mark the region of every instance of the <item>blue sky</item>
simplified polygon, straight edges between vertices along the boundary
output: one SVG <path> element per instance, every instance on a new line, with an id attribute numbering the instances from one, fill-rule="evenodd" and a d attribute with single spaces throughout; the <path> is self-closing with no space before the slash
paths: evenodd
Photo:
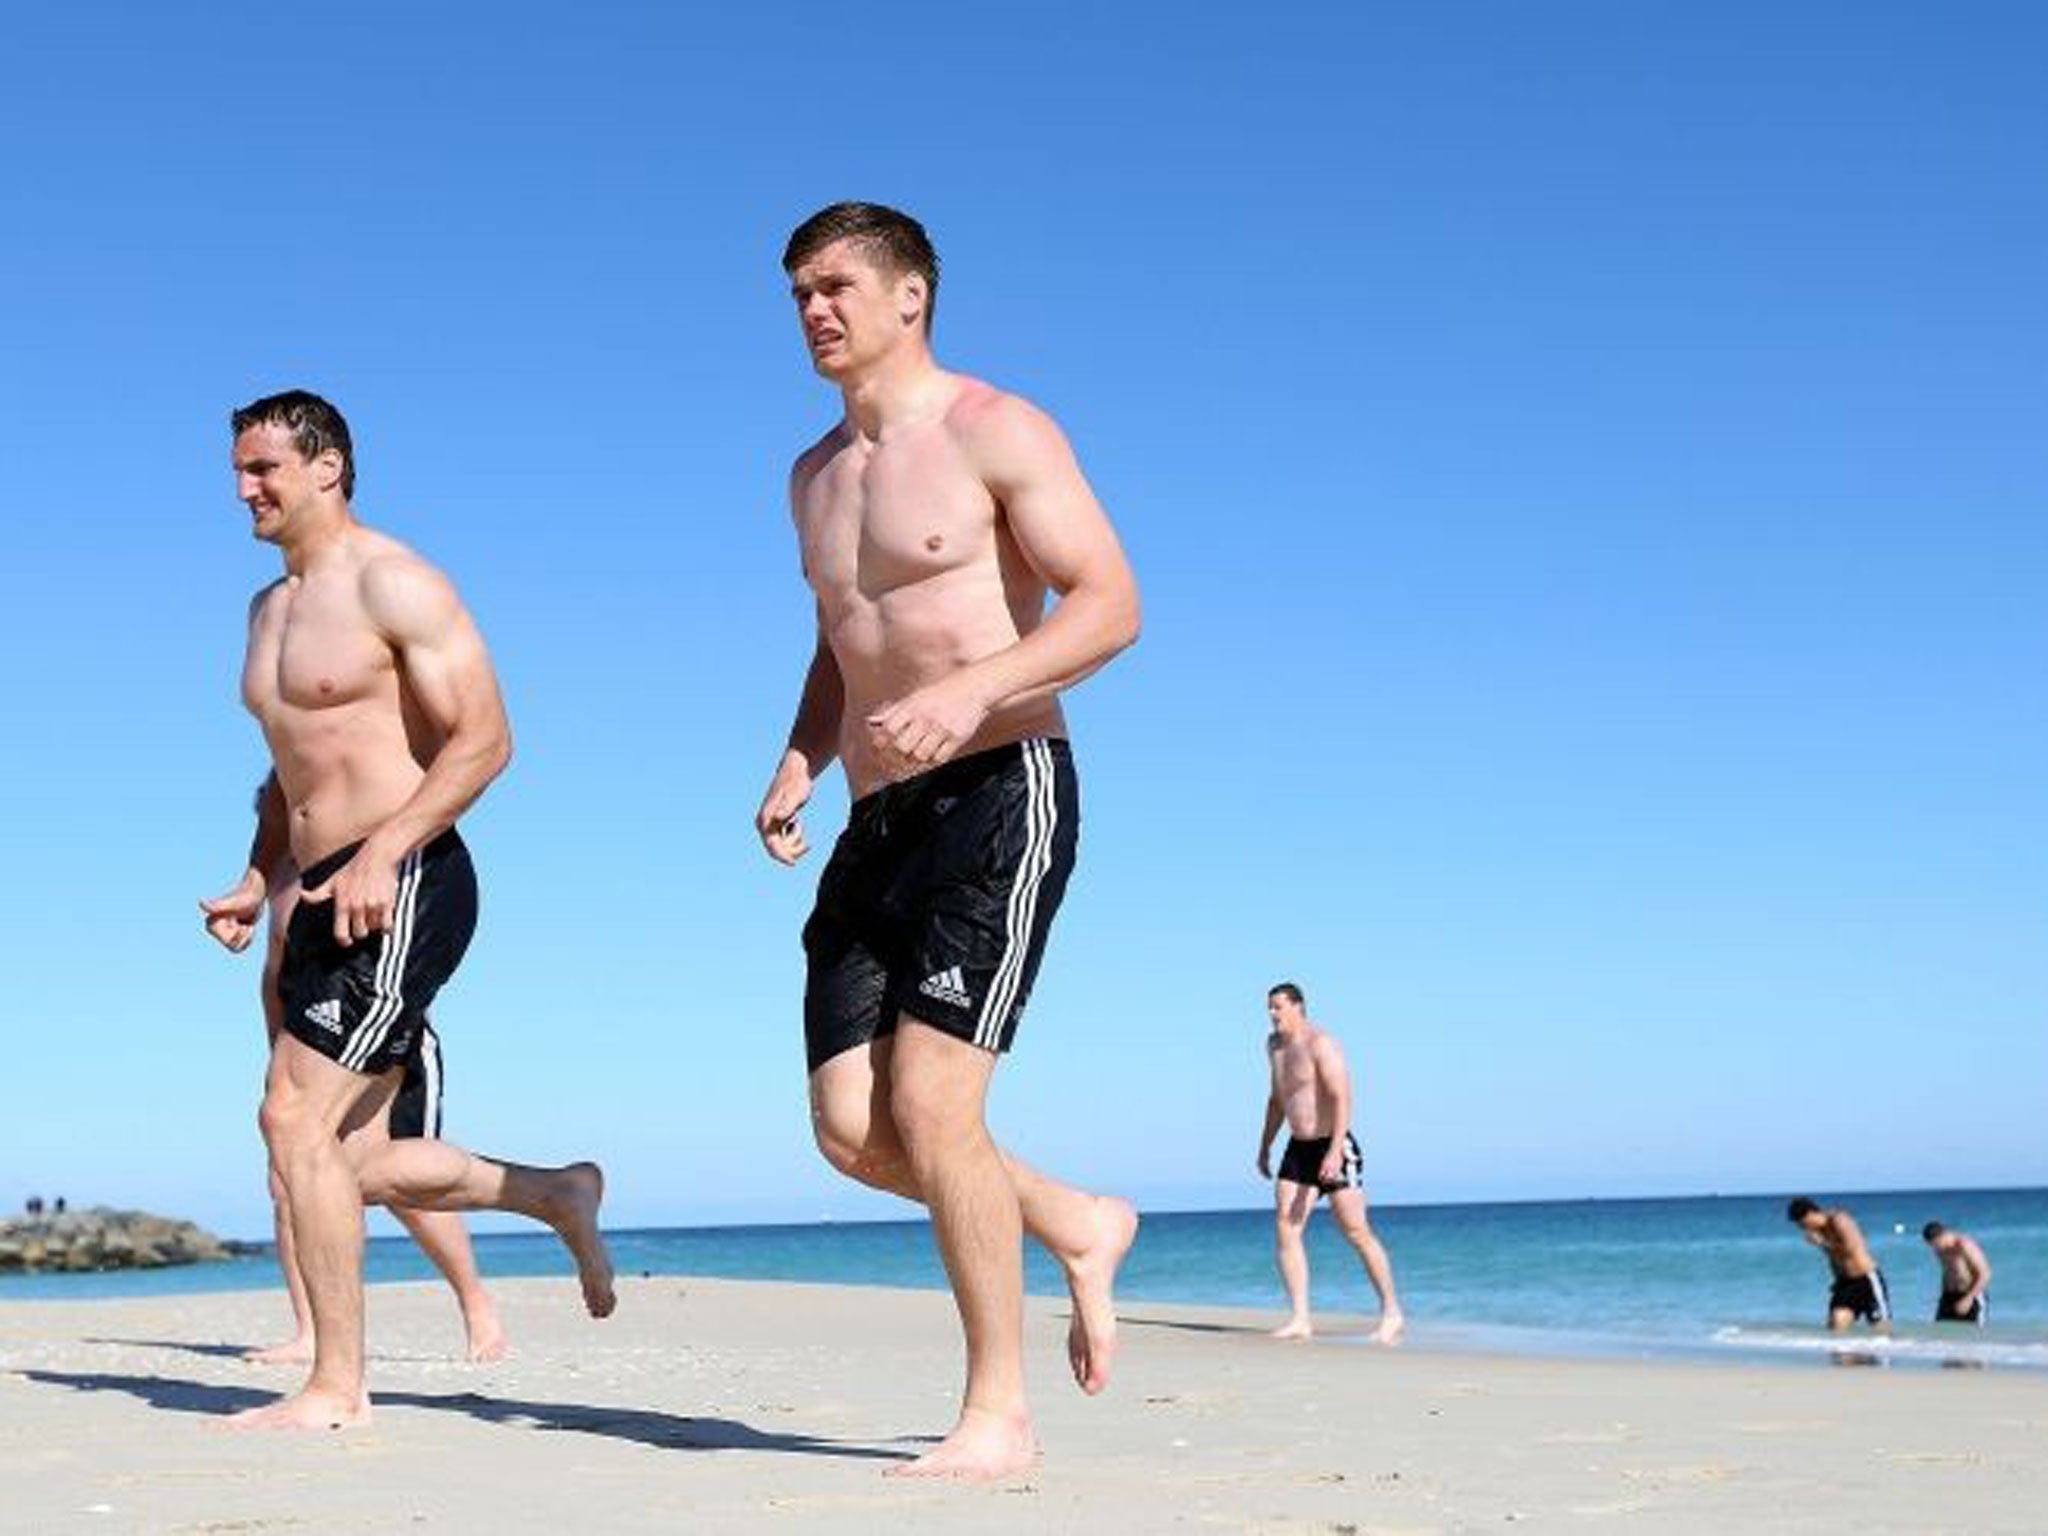
<path id="1" fill-rule="evenodd" d="M 244 600 L 276 570 L 231 494 L 226 411 L 290 384 L 330 394 L 356 429 L 360 515 L 412 542 L 455 576 L 496 650 L 520 756 L 467 823 L 485 884 L 485 927 L 441 1009 L 455 1138 L 519 1159 L 603 1158 L 620 1225 L 893 1214 L 835 1179 L 810 1149 L 802 1093 L 799 929 L 817 872 L 771 866 L 749 826 L 792 710 L 811 634 L 781 493 L 789 456 L 836 415 L 802 355 L 777 255 L 797 219 L 845 195 L 900 203 L 924 218 L 942 251 L 941 358 L 1034 398 L 1062 420 L 1132 552 L 1148 601 L 1144 641 L 1070 700 L 1086 800 L 1083 860 L 992 1118 L 1022 1156 L 1158 1207 L 1254 1204 L 1265 985 L 1292 976 L 1350 1048 L 1378 1200 L 2048 1182 L 2043 575 L 2048 575 L 2048 268 L 2041 12 L 2024 5 L 1420 5 L 780 8 L 711 17 L 651 6 L 349 6 L 329 16 L 89 3 L 10 15 L 0 59 L 0 160 L 7 173 L 0 634 L 9 663 L 7 1080 L 0 1201 L 31 1193 L 170 1210 L 243 1235 L 264 1229 L 255 968 L 202 940 L 192 904 L 237 876 L 262 746 L 235 696 Z M 836 781 L 812 814 L 829 831 L 845 806 Z"/>

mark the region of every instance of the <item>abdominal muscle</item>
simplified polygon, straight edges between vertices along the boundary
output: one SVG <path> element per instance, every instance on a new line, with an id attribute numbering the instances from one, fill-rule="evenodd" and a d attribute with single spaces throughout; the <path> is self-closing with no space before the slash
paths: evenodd
<path id="1" fill-rule="evenodd" d="M 367 700 L 316 711 L 291 711 L 292 718 L 268 721 L 266 727 L 288 813 L 290 844 L 294 861 L 302 870 L 341 848 L 365 838 L 410 799 L 424 776 L 397 711 L 390 702 Z"/>
<path id="2" fill-rule="evenodd" d="M 987 657 L 1008 649 L 1038 623 L 1043 602 L 1042 588 L 1033 596 L 1023 624 L 989 573 L 966 569 L 897 589 L 874 600 L 856 597 L 845 602 L 829 633 L 844 690 L 839 749 L 852 793 L 856 796 L 929 770 L 879 750 L 868 719 L 878 711 Z M 999 707 L 953 756 L 958 757 L 1038 736 L 1065 737 L 1065 720 L 1056 695 Z"/>

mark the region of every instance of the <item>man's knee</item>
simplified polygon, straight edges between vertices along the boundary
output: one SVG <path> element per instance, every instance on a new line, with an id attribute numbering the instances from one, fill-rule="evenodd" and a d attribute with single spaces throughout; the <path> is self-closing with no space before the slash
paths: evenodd
<path id="1" fill-rule="evenodd" d="M 847 1123 L 834 1120 L 814 1110 L 813 1119 L 814 1139 L 819 1152 L 834 1169 L 843 1175 L 858 1177 L 866 1162 L 867 1152 L 864 1136 Z"/>
<path id="2" fill-rule="evenodd" d="M 875 1112 L 872 1102 L 872 1082 L 813 1082 L 811 1093 L 811 1117 L 814 1140 L 821 1155 L 837 1172 L 864 1182 L 876 1182 L 901 1155 L 892 1130 Z"/>
<path id="3" fill-rule="evenodd" d="M 278 1169 L 282 1173 L 283 1154 L 309 1141 L 314 1118 L 306 1096 L 285 1081 L 274 1081 L 266 1090 L 258 1111 L 258 1127 Z"/>
<path id="4" fill-rule="evenodd" d="M 900 1073 L 890 1089 L 889 1108 L 892 1121 L 906 1151 L 914 1158 L 924 1149 L 947 1145 L 983 1134 L 978 1098 L 964 1085 L 940 1073 Z"/>

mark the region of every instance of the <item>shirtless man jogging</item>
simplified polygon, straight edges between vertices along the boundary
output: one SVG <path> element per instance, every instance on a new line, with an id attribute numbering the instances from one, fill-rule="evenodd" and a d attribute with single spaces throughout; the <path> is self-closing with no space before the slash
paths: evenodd
<path id="1" fill-rule="evenodd" d="M 1922 1237 L 1941 1267 L 1942 1287 L 1934 1320 L 1962 1322 L 1983 1326 L 1989 1319 L 1988 1288 L 1993 1271 L 1981 1246 L 1970 1235 L 1946 1228 L 1941 1222 L 1932 1221 L 1923 1226 Z"/>
<path id="2" fill-rule="evenodd" d="M 1827 1254 L 1833 1278 L 1829 1302 L 1827 1327 L 1834 1332 L 1846 1331 L 1859 1317 L 1869 1323 L 1876 1332 L 1889 1333 L 1891 1316 L 1887 1286 L 1870 1253 L 1859 1225 L 1845 1210 L 1823 1208 L 1803 1195 L 1788 1202 L 1787 1218 L 1800 1228 L 1803 1238 Z"/>
<path id="3" fill-rule="evenodd" d="M 822 1154 L 843 1174 L 926 1205 L 966 1334 L 967 1382 L 958 1423 L 935 1449 L 899 1470 L 912 1475 L 995 1478 L 1026 1468 L 1037 1453 L 1023 1382 L 1021 1223 L 1061 1262 L 1072 1294 L 1069 1362 L 1084 1392 L 1105 1386 L 1115 1339 L 1112 1279 L 1138 1225 L 1129 1203 L 1057 1184 L 1003 1154 L 984 1127 L 985 1098 L 998 1054 L 1010 1047 L 1076 853 L 1079 793 L 1058 696 L 1133 642 L 1140 628 L 1137 589 L 1117 539 L 1055 423 L 1020 399 L 938 367 L 928 347 L 938 262 L 920 225 L 894 209 L 852 202 L 826 208 L 794 231 L 783 257 L 812 366 L 841 390 L 844 418 L 794 463 L 790 494 L 804 573 L 817 601 L 817 642 L 787 745 L 755 821 L 769 855 L 793 864 L 809 846 L 799 816 L 819 775 L 839 758 L 855 800 L 806 926 L 805 1021 L 813 1129 Z"/>
<path id="4" fill-rule="evenodd" d="M 1338 1040 L 1306 1018 L 1303 992 L 1292 982 L 1281 982 L 1268 993 L 1270 1089 L 1256 1161 L 1261 1177 L 1273 1177 L 1269 1161 L 1272 1138 L 1284 1120 L 1291 1134 L 1275 1183 L 1277 1261 L 1290 1302 L 1290 1318 L 1272 1336 L 1299 1340 L 1311 1336 L 1309 1270 L 1303 1234 L 1317 1198 L 1326 1195 L 1341 1231 L 1357 1252 L 1381 1302 L 1380 1320 L 1372 1336 L 1377 1343 L 1395 1343 L 1406 1325 L 1385 1251 L 1368 1223 L 1360 1151 L 1351 1130 L 1353 1100 L 1348 1072 Z"/>
<path id="5" fill-rule="evenodd" d="M 506 1355 L 506 1339 L 498 1310 L 478 1271 L 468 1233 L 459 1213 L 396 1208 L 393 1212 L 454 1291 L 465 1325 L 468 1358 L 474 1363 L 494 1362 Z M 267 872 L 268 940 L 260 985 L 267 1040 L 274 1050 L 285 1017 L 278 988 L 290 918 L 299 896 L 298 871 L 291 861 L 281 808 L 265 780 L 257 799 L 258 823 L 249 864 Z M 277 1344 L 251 1350 L 243 1357 L 257 1364 L 311 1364 L 314 1345 L 313 1319 L 303 1276 L 298 1266 L 283 1182 L 274 1166 L 269 1171 L 276 1252 L 293 1314 L 293 1335 Z M 395 1138 L 440 1135 L 442 1079 L 439 1043 L 429 1023 L 423 1022 L 418 1046 L 404 1064 L 400 1086 L 386 1111 L 386 1133 Z M 208 930 L 235 953 L 247 948 L 253 937 L 255 918 L 266 903 L 241 899 L 239 889 L 220 901 L 203 903 Z"/>
<path id="6" fill-rule="evenodd" d="M 362 1204 L 379 1203 L 431 1210 L 504 1209 L 547 1223 L 575 1257 L 587 1310 L 601 1318 L 614 1308 L 611 1267 L 597 1225 L 603 1177 L 592 1163 L 547 1170 L 493 1162 L 436 1139 L 389 1140 L 384 1116 L 435 993 L 460 961 L 476 922 L 476 879 L 454 822 L 510 760 L 509 731 L 483 640 L 447 579 L 404 545 L 357 522 L 348 505 L 355 475 L 349 434 L 340 413 L 319 397 L 293 390 L 234 412 L 233 468 L 257 538 L 279 547 L 286 573 L 252 601 L 242 697 L 263 730 L 274 762 L 261 816 L 280 815 L 303 890 L 289 923 L 278 988 L 283 1010 L 259 1119 L 284 1192 L 316 1334 L 311 1375 L 297 1394 L 236 1416 L 242 1427 L 341 1428 L 368 1422 L 363 1353 Z M 233 892 L 206 907 L 209 928 L 228 941 L 254 920 L 268 892 L 268 872 L 252 862 Z"/>

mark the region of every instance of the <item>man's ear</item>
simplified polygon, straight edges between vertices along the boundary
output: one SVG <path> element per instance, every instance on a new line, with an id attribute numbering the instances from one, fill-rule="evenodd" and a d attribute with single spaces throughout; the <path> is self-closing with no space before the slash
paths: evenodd
<path id="1" fill-rule="evenodd" d="M 311 461 L 319 488 L 324 492 L 337 488 L 343 478 L 344 464 L 342 454 L 338 448 L 330 447 L 323 450 Z"/>
<path id="2" fill-rule="evenodd" d="M 904 324 L 908 326 L 921 321 L 927 307 L 929 297 L 924 279 L 919 273 L 909 273 L 899 280 L 899 315 Z"/>

